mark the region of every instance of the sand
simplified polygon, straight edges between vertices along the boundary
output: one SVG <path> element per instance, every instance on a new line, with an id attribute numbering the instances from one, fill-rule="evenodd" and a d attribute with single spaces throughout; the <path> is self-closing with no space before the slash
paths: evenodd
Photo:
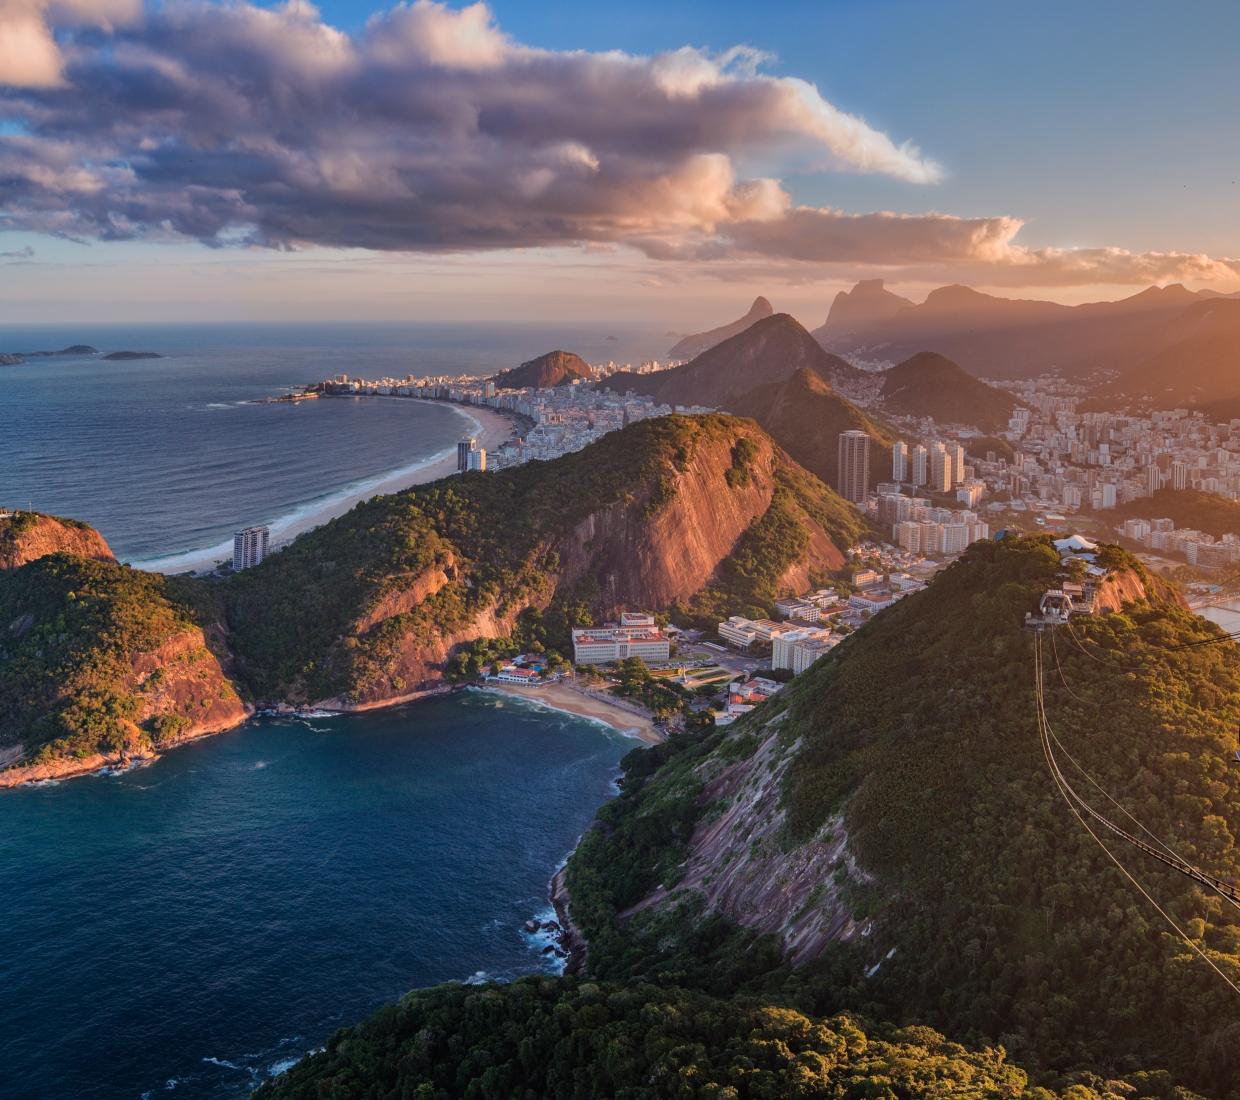
<path id="1" fill-rule="evenodd" d="M 404 471 L 385 480 L 369 482 L 363 491 L 323 503 L 323 507 L 305 515 L 286 525 L 270 524 L 272 540 L 290 539 L 329 520 L 343 515 L 362 501 L 440 479 L 456 472 L 455 444 L 452 450 L 416 468 Z M 514 434 L 514 423 L 490 408 L 453 405 L 475 422 L 477 428 L 470 428 L 466 419 L 461 420 L 463 432 L 468 431 L 478 439 L 478 448 L 493 451 Z M 139 567 L 167 574 L 210 571 L 221 556 L 221 551 L 217 548 L 197 555 L 188 554 L 149 563 L 136 563 Z M 414 400 L 409 398 L 374 397 L 370 400 Z"/>
<path id="2" fill-rule="evenodd" d="M 555 683 L 532 687 L 496 683 L 490 680 L 485 689 L 501 692 L 558 710 L 602 721 L 623 733 L 638 738 L 648 744 L 659 744 L 664 738 L 650 719 L 582 693 L 565 684 Z"/>

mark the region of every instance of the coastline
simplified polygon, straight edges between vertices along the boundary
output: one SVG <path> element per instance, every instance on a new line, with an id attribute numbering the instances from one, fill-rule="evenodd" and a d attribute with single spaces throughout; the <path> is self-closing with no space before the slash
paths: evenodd
<path id="1" fill-rule="evenodd" d="M 328 498 L 304 514 L 294 510 L 286 521 L 278 520 L 268 524 L 273 539 L 291 539 L 349 511 L 359 503 L 375 496 L 389 494 L 447 477 L 456 471 L 456 453 L 454 448 L 438 453 L 414 466 L 372 479 L 345 495 Z M 494 450 L 514 433 L 514 423 L 488 407 L 463 406 L 450 402 L 435 402 L 448 405 L 460 416 L 474 426 L 467 431 L 476 436 L 481 449 Z M 231 544 L 222 544 L 214 548 L 131 563 L 134 567 L 164 574 L 212 571 L 217 559 L 231 555 Z M 391 398 L 376 396 L 377 400 L 411 400 L 407 398 Z"/>
<path id="2" fill-rule="evenodd" d="M 647 745 L 659 744 L 664 740 L 663 735 L 656 729 L 650 719 L 576 690 L 569 685 L 558 683 L 529 687 L 488 682 L 481 690 L 498 692 L 552 709 L 603 722 L 625 735 L 637 738 Z"/>

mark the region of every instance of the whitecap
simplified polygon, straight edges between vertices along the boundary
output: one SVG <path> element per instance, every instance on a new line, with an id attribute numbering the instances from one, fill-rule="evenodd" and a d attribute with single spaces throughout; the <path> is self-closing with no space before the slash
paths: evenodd
<path id="1" fill-rule="evenodd" d="M 295 1065 L 300 1061 L 300 1057 L 289 1057 L 278 1061 L 270 1065 L 267 1070 L 270 1075 L 275 1076 L 284 1073 Z"/>

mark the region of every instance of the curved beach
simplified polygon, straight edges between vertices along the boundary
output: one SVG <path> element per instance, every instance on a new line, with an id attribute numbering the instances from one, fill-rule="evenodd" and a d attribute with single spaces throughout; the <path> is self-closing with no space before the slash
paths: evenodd
<path id="1" fill-rule="evenodd" d="M 273 540 L 291 539 L 329 520 L 343 515 L 359 503 L 372 497 L 396 492 L 448 476 L 456 471 L 455 448 L 443 451 L 416 465 L 372 478 L 351 489 L 346 489 L 306 508 L 292 508 L 283 518 L 267 522 Z M 450 408 L 462 418 L 463 431 L 475 436 L 481 449 L 494 450 L 514 433 L 513 422 L 490 408 L 449 404 Z M 141 568 L 168 574 L 211 571 L 217 560 L 231 555 L 231 541 L 208 549 L 132 563 Z M 374 396 L 372 400 L 407 400 L 411 399 Z"/>

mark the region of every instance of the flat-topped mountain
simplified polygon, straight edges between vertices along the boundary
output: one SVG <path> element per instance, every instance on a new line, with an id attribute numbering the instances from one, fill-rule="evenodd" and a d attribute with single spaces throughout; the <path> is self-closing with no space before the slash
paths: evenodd
<path id="1" fill-rule="evenodd" d="M 737 399 L 736 406 L 758 422 L 797 462 L 829 485 L 836 486 L 838 474 L 839 434 L 852 430 L 865 431 L 871 438 L 870 485 L 890 479 L 890 448 L 900 437 L 893 427 L 864 411 L 838 394 L 825 380 L 809 368 L 801 368 L 787 380 L 758 387 Z"/>
<path id="2" fill-rule="evenodd" d="M 498 388 L 548 388 L 571 383 L 575 380 L 591 380 L 594 376 L 592 368 L 576 354 L 560 350 L 556 350 L 524 363 L 517 367 L 501 372 L 493 379 Z"/>
<path id="3" fill-rule="evenodd" d="M 945 357 L 933 352 L 921 352 L 885 372 L 879 396 L 885 410 L 892 414 L 934 418 L 940 424 L 958 423 L 972 425 L 988 432 L 1005 429 L 1015 407 L 1015 400 L 1007 393 L 982 383 Z"/>
<path id="4" fill-rule="evenodd" d="M 745 316 L 735 321 L 706 332 L 683 337 L 679 342 L 670 349 L 669 356 L 675 358 L 696 356 L 727 339 L 740 333 L 760 320 L 772 316 L 774 312 L 771 304 L 764 296 L 758 296 Z"/>
<path id="5" fill-rule="evenodd" d="M 828 353 L 791 315 L 782 313 L 765 318 L 681 366 L 647 375 L 615 374 L 607 383 L 619 393 L 628 389 L 653 396 L 658 403 L 689 406 L 726 407 L 741 415 L 749 415 L 740 399 L 755 387 L 785 381 L 805 366 L 832 383 L 859 377 L 863 374 L 840 357 Z"/>

